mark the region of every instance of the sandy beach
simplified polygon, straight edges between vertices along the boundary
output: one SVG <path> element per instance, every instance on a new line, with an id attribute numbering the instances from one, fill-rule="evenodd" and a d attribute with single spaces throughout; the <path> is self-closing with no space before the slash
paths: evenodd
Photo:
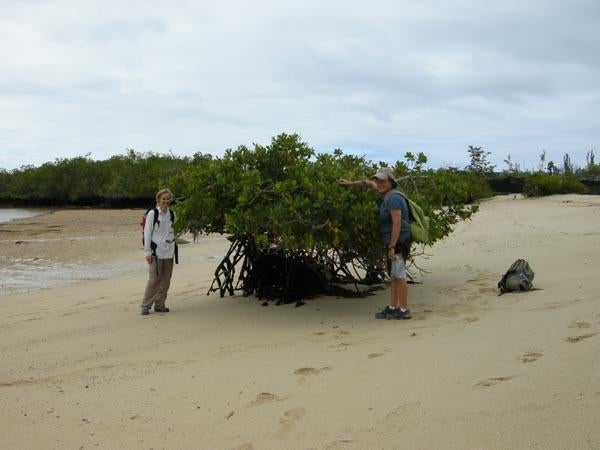
<path id="1" fill-rule="evenodd" d="M 423 283 L 408 287 L 413 321 L 377 321 L 372 314 L 387 302 L 387 289 L 363 299 L 320 297 L 297 309 L 293 305 L 261 307 L 256 298 L 206 296 L 218 257 L 229 244 L 223 237 L 212 237 L 180 247 L 181 263 L 176 267 L 167 304 L 173 312 L 139 316 L 139 305 L 148 272 L 140 245 L 139 210 L 81 210 L 61 211 L 0 226 L 2 274 L 9 274 L 13 264 L 50 261 L 59 273 L 73 267 L 89 269 L 80 279 L 45 289 L 1 295 L 0 388 L 0 449 L 493 449 L 597 449 L 600 442 L 600 196 L 563 195 L 537 199 L 503 196 L 484 201 L 472 221 L 461 223 L 450 237 L 435 245 L 419 263 L 429 273 L 416 277 Z M 503 271 L 517 258 L 527 258 L 536 274 L 534 291 L 497 297 L 496 284 Z"/>

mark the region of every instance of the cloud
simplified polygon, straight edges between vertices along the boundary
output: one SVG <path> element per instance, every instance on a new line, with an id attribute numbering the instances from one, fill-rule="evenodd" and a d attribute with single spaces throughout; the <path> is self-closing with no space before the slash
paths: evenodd
<path id="1" fill-rule="evenodd" d="M 456 0 L 442 2 L 374 1 L 353 6 L 347 2 L 207 1 L 146 2 L 86 1 L 48 1 L 6 2 L 0 22 L 0 167 L 8 168 L 91 152 L 93 157 L 104 158 L 128 148 L 184 154 L 200 151 L 220 154 L 225 148 L 267 140 L 278 132 L 298 132 L 312 145 L 324 152 L 337 147 L 385 160 L 399 159 L 406 150 L 427 152 L 433 164 L 465 165 L 467 145 L 485 145 L 499 164 L 510 153 L 514 161 L 532 165 L 543 148 L 551 159 L 559 160 L 567 150 L 577 162 L 599 142 L 600 58 L 599 5 L 592 1 L 478 1 Z"/>

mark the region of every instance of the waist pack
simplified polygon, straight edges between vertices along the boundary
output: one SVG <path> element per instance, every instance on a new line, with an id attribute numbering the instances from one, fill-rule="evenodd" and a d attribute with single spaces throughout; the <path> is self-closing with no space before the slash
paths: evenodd
<path id="1" fill-rule="evenodd" d="M 535 274 L 526 260 L 522 259 L 519 259 L 514 262 L 504 274 L 498 283 L 499 295 L 501 295 L 506 292 L 517 291 L 526 291 L 532 289 L 533 285 L 533 281 Z"/>

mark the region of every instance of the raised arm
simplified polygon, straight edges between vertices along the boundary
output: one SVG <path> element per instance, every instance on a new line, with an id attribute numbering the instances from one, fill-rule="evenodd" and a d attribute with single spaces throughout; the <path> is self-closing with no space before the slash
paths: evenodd
<path id="1" fill-rule="evenodd" d="M 359 180 L 353 181 L 342 178 L 338 180 L 338 184 L 345 186 L 359 187 L 363 188 L 367 188 L 376 189 L 376 184 L 374 181 L 370 180 Z"/>

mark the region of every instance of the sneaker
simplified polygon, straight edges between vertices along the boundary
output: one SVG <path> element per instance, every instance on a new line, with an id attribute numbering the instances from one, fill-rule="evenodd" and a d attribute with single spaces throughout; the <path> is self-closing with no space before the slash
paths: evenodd
<path id="1" fill-rule="evenodd" d="M 407 309 L 404 312 L 399 309 L 401 308 L 397 308 L 396 310 L 391 311 L 391 318 L 389 315 L 387 319 L 406 320 L 413 318 L 409 309 Z"/>
<path id="2" fill-rule="evenodd" d="M 388 314 L 392 312 L 393 310 L 390 309 L 389 305 L 388 305 L 380 311 L 376 313 L 375 314 L 375 318 L 378 319 L 384 319 L 388 318 Z"/>
<path id="3" fill-rule="evenodd" d="M 146 308 L 142 308 L 141 311 L 141 315 L 149 315 L 149 310 Z"/>
<path id="4" fill-rule="evenodd" d="M 170 311 L 169 308 L 165 307 L 155 307 L 154 310 L 156 312 L 168 312 Z"/>

